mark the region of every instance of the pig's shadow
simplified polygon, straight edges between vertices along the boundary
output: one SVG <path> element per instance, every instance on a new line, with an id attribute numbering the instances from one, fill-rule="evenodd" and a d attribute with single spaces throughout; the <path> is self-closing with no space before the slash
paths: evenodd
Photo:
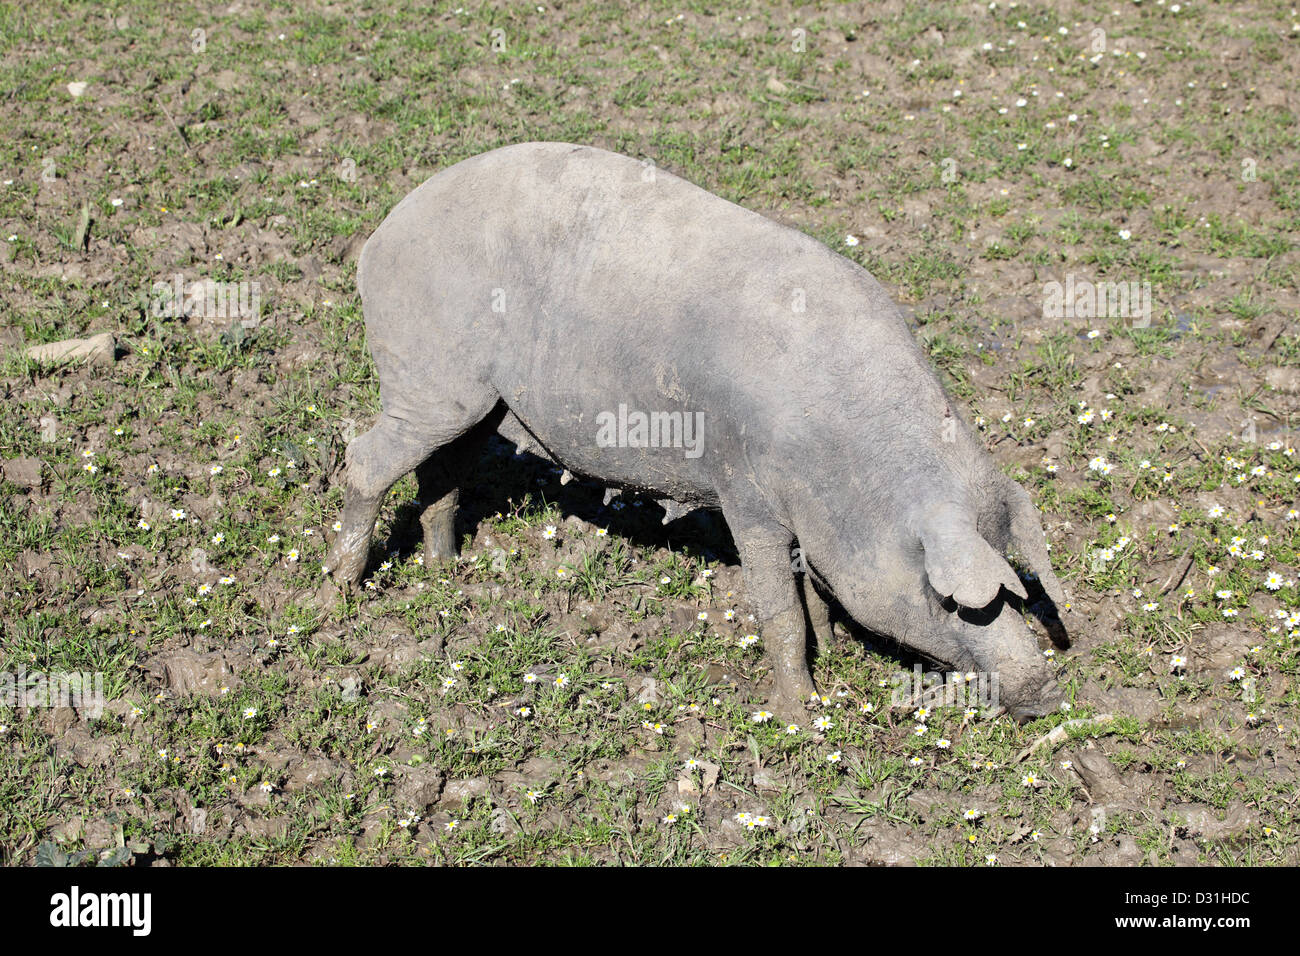
<path id="1" fill-rule="evenodd" d="M 483 455 L 462 490 L 456 526 L 456 541 L 461 543 L 467 535 L 473 536 L 484 520 L 519 506 L 528 492 L 558 506 L 563 513 L 603 527 L 641 547 L 666 548 L 709 561 L 740 565 L 740 558 L 730 531 L 719 512 L 701 508 L 663 525 L 664 510 L 651 496 L 627 492 L 605 505 L 603 484 L 580 479 L 561 484 L 562 469 L 531 453 L 516 455 L 512 443 L 492 434 Z M 830 604 L 832 620 L 869 649 L 885 653 L 909 671 L 915 664 L 944 666 L 892 639 L 860 627 L 828 593 L 819 588 Z M 386 550 L 404 558 L 420 552 L 421 544 L 418 503 L 399 504 Z M 1026 581 L 1030 594 L 1029 608 L 1059 648 L 1068 647 L 1068 638 L 1054 606 L 1035 581 Z M 809 661 L 816 659 L 815 642 L 810 641 Z"/>
<path id="2" fill-rule="evenodd" d="M 739 565 L 739 555 L 721 514 L 701 508 L 663 525 L 664 508 L 656 504 L 653 496 L 628 492 L 604 505 L 604 485 L 580 478 L 561 484 L 562 469 L 531 453 L 516 455 L 512 444 L 495 435 L 489 437 L 485 451 L 462 488 L 456 524 L 457 543 L 474 534 L 482 522 L 500 512 L 508 513 L 521 505 L 526 494 L 557 505 L 562 513 L 602 527 L 640 546 L 671 549 L 706 560 Z M 402 558 L 418 553 L 421 545 L 417 502 L 399 504 L 386 549 Z"/>

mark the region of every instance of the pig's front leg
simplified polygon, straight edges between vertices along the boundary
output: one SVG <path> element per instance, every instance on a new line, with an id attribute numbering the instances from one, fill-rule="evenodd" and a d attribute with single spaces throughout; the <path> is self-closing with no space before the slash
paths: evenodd
<path id="1" fill-rule="evenodd" d="M 419 519 L 422 530 L 426 565 L 431 566 L 440 561 L 454 559 L 457 554 L 455 529 L 460 489 L 480 457 L 487 437 L 498 427 L 506 409 L 500 408 L 464 435 L 436 451 L 416 468 L 421 513 Z"/>
<path id="2" fill-rule="evenodd" d="M 733 529 L 738 545 L 746 588 L 756 605 L 767 654 L 774 668 L 775 686 L 772 701 L 773 708 L 789 717 L 801 712 L 816 690 L 807 665 L 807 636 L 804 605 L 791 563 L 791 538 L 783 533 L 756 532 Z"/>

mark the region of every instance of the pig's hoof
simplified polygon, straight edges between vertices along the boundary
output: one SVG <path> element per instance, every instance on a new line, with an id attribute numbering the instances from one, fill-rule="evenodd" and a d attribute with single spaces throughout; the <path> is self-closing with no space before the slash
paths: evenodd
<path id="1" fill-rule="evenodd" d="M 814 684 L 808 680 L 795 683 L 785 684 L 778 682 L 770 699 L 770 706 L 777 715 L 793 721 L 806 712 L 810 704 L 820 699 Z"/>
<path id="2" fill-rule="evenodd" d="M 319 609 L 328 610 L 334 606 L 339 597 L 339 589 L 330 581 L 326 579 L 316 590 L 311 598 L 311 602 Z"/>
<path id="3" fill-rule="evenodd" d="M 323 572 L 339 584 L 346 587 L 359 585 L 365 570 L 365 555 L 358 556 L 348 549 L 340 547 L 336 545 L 329 553 L 322 565 Z"/>

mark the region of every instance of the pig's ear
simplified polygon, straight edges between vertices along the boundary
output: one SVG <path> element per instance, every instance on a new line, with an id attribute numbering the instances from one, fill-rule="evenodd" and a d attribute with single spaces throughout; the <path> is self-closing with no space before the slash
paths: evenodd
<path id="1" fill-rule="evenodd" d="M 1006 560 L 980 536 L 973 521 L 948 514 L 937 515 L 922 528 L 921 534 L 926 572 L 931 585 L 940 595 L 953 598 L 959 605 L 970 608 L 984 608 L 994 600 L 1002 587 L 1022 598 L 1028 597 L 1023 584 Z"/>
<path id="2" fill-rule="evenodd" d="M 1010 544 L 1029 568 L 1037 575 L 1046 594 L 1059 608 L 1065 605 L 1065 597 L 1060 583 L 1052 569 L 1041 522 L 1041 517 L 1028 494 L 1022 487 L 1008 479 L 1006 499 L 1010 526 Z"/>

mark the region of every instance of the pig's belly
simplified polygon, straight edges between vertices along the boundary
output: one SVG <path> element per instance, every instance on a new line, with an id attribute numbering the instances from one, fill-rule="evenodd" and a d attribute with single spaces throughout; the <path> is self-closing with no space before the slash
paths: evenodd
<path id="1" fill-rule="evenodd" d="M 714 507 L 719 503 L 714 467 L 720 462 L 721 435 L 713 435 L 705 412 L 663 408 L 641 408 L 634 402 L 607 403 L 589 402 L 542 409 L 525 398 L 509 397 L 505 400 L 514 415 L 557 463 L 575 473 L 614 486 L 654 492 L 680 501 Z"/>

